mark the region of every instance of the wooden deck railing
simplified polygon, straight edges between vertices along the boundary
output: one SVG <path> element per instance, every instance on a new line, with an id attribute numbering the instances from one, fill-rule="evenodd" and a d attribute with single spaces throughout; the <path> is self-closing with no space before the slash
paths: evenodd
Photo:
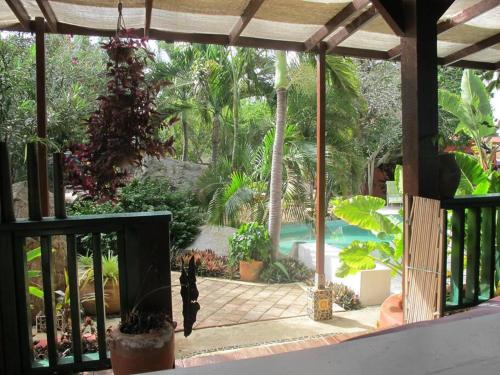
<path id="1" fill-rule="evenodd" d="M 0 374 L 63 374 L 104 369 L 111 367 L 106 347 L 106 311 L 103 281 L 101 235 L 113 233 L 117 238 L 116 244 L 119 268 L 120 311 L 123 317 L 140 300 L 141 309 L 147 311 L 163 311 L 172 315 L 172 306 L 170 270 L 169 225 L 172 216 L 169 212 L 135 213 L 110 215 L 66 217 L 64 206 L 64 187 L 62 179 L 62 159 L 60 154 L 54 154 L 54 195 L 55 217 L 43 217 L 41 210 L 36 144 L 28 144 L 28 185 L 29 219 L 17 220 L 14 213 L 8 152 L 5 143 L 0 142 Z M 77 241 L 80 236 L 91 236 L 92 244 L 98 353 L 84 353 L 82 346 L 79 272 L 77 264 Z M 47 359 L 35 360 L 33 342 L 33 318 L 30 305 L 26 242 L 28 238 L 39 242 L 41 249 L 41 269 L 43 292 L 43 312 L 45 316 L 47 347 Z M 71 342 L 70 355 L 59 356 L 58 347 L 63 333 L 56 320 L 57 311 L 54 290 L 54 257 L 59 255 L 53 252 L 52 243 L 55 236 L 61 236 L 65 239 L 66 255 L 67 289 L 69 293 L 70 328 Z"/>
<path id="2" fill-rule="evenodd" d="M 491 195 L 462 197 L 441 201 L 441 208 L 447 211 L 448 215 L 447 246 L 443 246 L 447 252 L 443 282 L 444 313 L 476 305 L 493 297 L 499 280 L 500 270 L 500 238 L 497 208 L 500 204 L 500 194 L 489 194 Z"/>

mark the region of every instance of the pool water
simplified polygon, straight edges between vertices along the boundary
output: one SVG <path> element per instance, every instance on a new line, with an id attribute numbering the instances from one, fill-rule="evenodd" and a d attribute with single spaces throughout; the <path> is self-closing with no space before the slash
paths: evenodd
<path id="1" fill-rule="evenodd" d="M 325 227 L 325 242 L 330 245 L 340 248 L 344 248 L 356 240 L 363 241 L 371 240 L 376 241 L 380 240 L 370 231 L 364 230 L 340 220 L 333 220 L 331 221 L 327 221 Z M 284 254 L 290 254 L 294 243 L 298 242 L 315 243 L 315 238 L 312 226 L 307 224 L 283 224 L 281 229 L 280 238 L 280 251 Z"/>

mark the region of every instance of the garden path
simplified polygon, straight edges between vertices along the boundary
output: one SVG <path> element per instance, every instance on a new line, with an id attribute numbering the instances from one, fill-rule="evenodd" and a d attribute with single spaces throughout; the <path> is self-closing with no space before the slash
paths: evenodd
<path id="1" fill-rule="evenodd" d="M 199 301 L 201 309 L 198 313 L 195 329 L 238 324 L 260 321 L 301 316 L 306 315 L 307 300 L 305 287 L 301 284 L 296 283 L 290 284 L 272 284 L 250 283 L 232 280 L 198 277 L 197 283 L 200 294 Z M 182 330 L 182 301 L 180 295 L 180 287 L 173 287 L 173 315 L 178 324 L 177 330 Z M 172 272 L 173 284 L 177 284 L 180 272 Z"/>

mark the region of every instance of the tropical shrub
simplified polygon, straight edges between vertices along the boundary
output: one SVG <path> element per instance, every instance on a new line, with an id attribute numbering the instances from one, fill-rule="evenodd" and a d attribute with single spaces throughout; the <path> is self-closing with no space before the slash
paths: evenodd
<path id="1" fill-rule="evenodd" d="M 270 259 L 270 255 L 272 247 L 270 237 L 267 229 L 262 225 L 253 221 L 252 223 L 243 224 L 229 240 L 229 260 L 232 265 L 238 264 L 241 261 L 257 260 L 266 262 Z"/>
<path id="2" fill-rule="evenodd" d="M 262 272 L 260 276 L 261 280 L 267 283 L 280 283 L 303 282 L 309 281 L 314 277 L 314 272 L 301 262 L 299 260 L 292 258 L 285 258 L 269 264 Z"/>
<path id="3" fill-rule="evenodd" d="M 102 256 L 102 271 L 103 283 L 104 287 L 107 283 L 117 284 L 119 280 L 119 269 L 118 256 L 110 252 Z M 93 263 L 93 259 L 91 255 L 87 254 L 88 255 L 79 255 L 78 258 L 79 263 L 85 271 L 81 278 L 83 286 L 94 279 Z"/>
<path id="4" fill-rule="evenodd" d="M 333 302 L 347 311 L 352 310 L 356 310 L 362 308 L 358 297 L 352 289 L 343 284 L 339 283 L 332 283 L 327 287 L 332 290 Z"/>
<path id="5" fill-rule="evenodd" d="M 74 215 L 101 214 L 130 212 L 171 211 L 174 218 L 170 226 L 171 244 L 174 249 L 182 249 L 191 243 L 199 232 L 199 227 L 203 222 L 203 215 L 199 210 L 191 193 L 180 191 L 175 191 L 166 180 L 149 178 L 144 180 L 135 179 L 121 190 L 115 202 L 108 201 L 103 203 L 82 199 L 78 199 L 70 205 L 68 212 Z M 115 240 L 113 235 L 104 235 L 103 240 L 103 251 L 115 249 L 113 244 Z"/>
<path id="6" fill-rule="evenodd" d="M 197 272 L 197 275 L 208 277 L 230 277 L 233 273 L 226 256 L 217 255 L 213 250 L 194 250 L 178 255 L 172 267 L 176 270 L 181 270 L 183 263 L 185 266 L 194 255 Z"/>
<path id="7" fill-rule="evenodd" d="M 459 152 L 454 152 L 455 159 L 461 171 L 461 179 L 458 191 L 458 195 L 477 195 L 500 192 L 500 173 L 495 170 L 484 170 L 480 160 L 475 156 Z"/>
<path id="8" fill-rule="evenodd" d="M 402 274 L 403 243 L 403 232 L 402 221 L 398 221 L 376 212 L 385 206 L 385 200 L 370 196 L 356 196 L 349 199 L 336 199 L 331 202 L 333 209 L 333 214 L 348 223 L 370 231 L 378 237 L 379 241 L 370 240 L 368 241 L 354 241 L 340 252 L 339 257 L 342 264 L 336 273 L 338 277 L 343 277 L 357 273 L 363 270 L 375 269 L 377 263 L 384 265 L 390 269 L 393 274 Z"/>

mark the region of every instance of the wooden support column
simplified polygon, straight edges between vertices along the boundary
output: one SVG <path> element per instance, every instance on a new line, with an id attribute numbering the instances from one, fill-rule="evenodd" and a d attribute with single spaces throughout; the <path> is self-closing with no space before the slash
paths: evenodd
<path id="1" fill-rule="evenodd" d="M 37 110 L 37 135 L 42 141 L 47 139 L 46 95 L 45 74 L 45 19 L 38 16 L 35 20 L 36 42 L 36 88 Z M 48 177 L 47 146 L 45 142 L 40 142 L 38 149 L 39 172 L 42 212 L 42 216 L 49 216 L 49 200 Z"/>
<path id="2" fill-rule="evenodd" d="M 326 180 L 325 157 L 325 140 L 326 136 L 325 119 L 326 112 L 325 108 L 326 100 L 326 78 L 325 74 L 326 64 L 326 49 L 327 47 L 325 43 L 320 43 L 317 58 L 317 80 L 316 84 L 317 90 L 317 127 L 316 131 L 317 143 L 317 157 L 316 180 L 316 269 L 315 286 L 319 289 L 323 289 L 325 285 L 324 263 L 325 259 L 325 224 L 326 202 Z"/>
<path id="3" fill-rule="evenodd" d="M 438 64 L 437 49 L 437 20 L 445 10 L 436 3 L 423 0 L 410 0 L 402 2 L 405 22 L 405 33 L 402 39 L 401 69 L 402 79 L 402 103 L 404 194 L 429 198 L 438 198 L 438 186 L 439 170 L 437 141 L 438 131 L 438 91 L 437 68 Z"/>

